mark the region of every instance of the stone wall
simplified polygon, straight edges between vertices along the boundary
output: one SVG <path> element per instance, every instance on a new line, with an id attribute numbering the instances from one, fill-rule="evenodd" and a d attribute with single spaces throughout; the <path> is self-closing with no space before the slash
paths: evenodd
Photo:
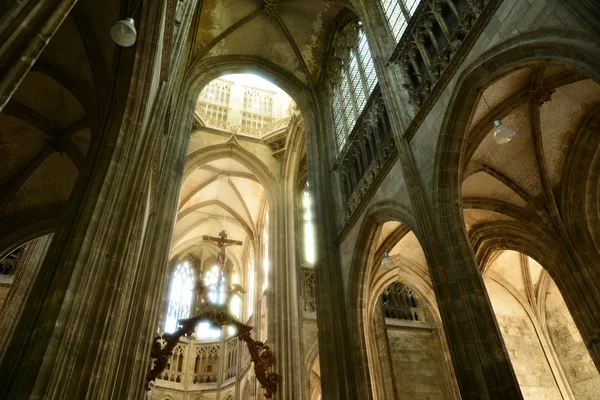
<path id="1" fill-rule="evenodd" d="M 576 399 L 597 399 L 600 393 L 600 377 L 570 314 L 562 297 L 555 284 L 551 281 L 546 293 L 546 318 L 548 333 L 571 388 Z"/>
<path id="2" fill-rule="evenodd" d="M 530 318 L 523 308 L 511 294 L 496 282 L 486 278 L 486 286 L 496 317 L 506 347 L 524 399 L 562 399 L 551 370 Z"/>
<path id="3" fill-rule="evenodd" d="M 426 399 L 435 400 L 452 398 L 445 393 L 444 377 L 441 370 L 440 362 L 440 356 L 443 350 L 438 347 L 435 340 L 434 331 L 430 329 L 388 326 L 387 331 L 392 362 L 392 367 L 398 393 L 406 400 L 417 399 Z"/>

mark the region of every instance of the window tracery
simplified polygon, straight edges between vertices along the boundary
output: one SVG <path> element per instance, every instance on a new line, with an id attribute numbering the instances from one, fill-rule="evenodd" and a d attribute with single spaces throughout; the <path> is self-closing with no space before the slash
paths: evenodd
<path id="1" fill-rule="evenodd" d="M 373 61 L 366 36 L 359 21 L 353 21 L 345 26 L 337 36 L 334 49 L 339 71 L 334 74 L 338 76 L 333 78 L 333 118 L 336 134 L 338 150 L 343 148 L 349 135 L 352 131 L 377 83 L 377 78 Z"/>
<path id="2" fill-rule="evenodd" d="M 420 2 L 420 0 L 381 0 L 381 4 L 387 19 L 390 28 L 396 40 L 399 41 L 403 34 L 409 22 Z"/>
<path id="3" fill-rule="evenodd" d="M 169 300 L 166 319 L 164 328 L 164 332 L 171 333 L 177 329 L 177 321 L 188 317 L 190 312 L 192 301 L 194 282 L 193 272 L 190 263 L 186 260 L 177 265 L 173 273 L 169 295 Z"/>
<path id="4" fill-rule="evenodd" d="M 263 127 L 274 122 L 273 112 L 274 94 L 269 92 L 251 88 L 247 88 L 244 93 L 243 104 L 241 115 L 241 132 L 257 136 L 261 133 Z"/>
<path id="5" fill-rule="evenodd" d="M 202 91 L 199 97 L 197 106 L 204 114 L 209 125 L 217 128 L 226 129 L 230 107 L 231 89 L 232 83 L 220 79 L 216 79 L 209 83 Z"/>
<path id="6" fill-rule="evenodd" d="M 399 282 L 394 282 L 384 289 L 381 295 L 381 297 L 385 318 L 403 320 L 413 321 L 417 322 L 422 320 L 416 299 L 411 289 Z"/>

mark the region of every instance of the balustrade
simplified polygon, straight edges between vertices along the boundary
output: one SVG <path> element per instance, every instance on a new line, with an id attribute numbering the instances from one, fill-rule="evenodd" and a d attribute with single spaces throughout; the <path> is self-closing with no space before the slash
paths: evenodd
<path id="1" fill-rule="evenodd" d="M 216 383 L 218 378 L 217 372 L 219 363 L 219 359 L 220 343 L 203 343 L 195 345 L 195 351 L 196 359 L 195 357 L 194 376 L 193 383 Z"/>
<path id="2" fill-rule="evenodd" d="M 393 55 L 391 61 L 399 64 L 406 77 L 407 82 L 404 86 L 416 108 L 420 108 L 446 72 L 448 77 L 454 72 L 455 68 L 448 68 L 454 63 L 457 68 L 460 57 L 456 57 L 469 33 L 482 14 L 485 6 L 496 0 L 423 0 L 411 19 L 407 28 L 403 34 Z"/>
<path id="3" fill-rule="evenodd" d="M 379 88 L 376 88 L 370 98 L 364 110 L 347 140 L 338 157 L 334 169 L 338 174 L 345 203 L 342 220 L 344 225 L 356 210 L 368 192 L 384 174 L 397 154 L 388 116 Z"/>
<path id="4" fill-rule="evenodd" d="M 415 322 L 425 323 L 423 316 L 423 310 L 418 307 L 417 301 L 411 289 L 399 282 L 394 282 L 384 289 L 381 295 L 381 303 L 383 308 L 383 312 L 386 319 L 390 319 Z"/>
<path id="5" fill-rule="evenodd" d="M 434 92 L 439 93 L 447 81 L 455 71 L 468 49 L 467 37 L 477 23 L 482 27 L 498 0 L 422 0 L 401 37 L 390 61 L 399 64 L 406 79 L 404 87 L 409 93 L 410 99 L 417 111 Z M 350 219 L 368 200 L 391 166 L 397 154 L 386 109 L 379 88 L 376 88 L 348 138 L 337 159 L 334 168 L 338 175 L 344 202 L 341 220 L 342 226 L 346 226 Z"/>
<path id="6" fill-rule="evenodd" d="M 422 320 L 419 314 L 421 309 L 410 307 L 390 305 L 383 305 L 385 318 L 421 322 Z"/>
<path id="7" fill-rule="evenodd" d="M 177 390 L 188 390 L 192 391 L 210 389 L 214 390 L 221 385 L 226 386 L 233 380 L 238 379 L 238 372 L 243 374 L 251 364 L 250 353 L 244 343 L 235 338 L 214 342 L 200 342 L 192 338 L 182 338 L 169 357 L 168 366 L 159 378 L 154 383 L 157 387 L 172 388 L 177 388 Z M 238 368 L 238 363 L 241 363 L 241 368 Z M 238 357 L 240 350 L 242 355 Z M 223 353 L 220 352 L 223 346 Z"/>

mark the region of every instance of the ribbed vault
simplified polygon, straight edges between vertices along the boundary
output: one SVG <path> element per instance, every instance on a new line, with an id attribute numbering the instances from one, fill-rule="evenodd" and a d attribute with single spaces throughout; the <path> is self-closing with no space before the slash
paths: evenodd
<path id="1" fill-rule="evenodd" d="M 233 246 L 228 248 L 228 254 L 239 264 L 248 245 L 253 243 L 257 235 L 257 230 L 263 220 L 267 204 L 267 195 L 262 184 L 253 172 L 237 160 L 227 157 L 213 160 L 199 166 L 188 175 L 181 188 L 177 220 L 173 237 L 172 254 L 182 256 L 191 252 L 202 243 L 202 235 L 217 236 L 222 230 L 226 231 L 230 238 L 243 241 L 244 246 Z M 214 246 L 202 244 L 214 254 Z M 209 253 L 205 252 L 199 261 L 204 261 Z"/>
<path id="2" fill-rule="evenodd" d="M 277 66 L 294 76 L 303 83 L 310 87 L 314 85 L 321 72 L 328 44 L 329 37 L 333 31 L 335 18 L 346 5 L 341 1 L 295 0 L 284 1 L 264 0 L 259 1 L 249 0 L 228 0 L 222 1 L 210 0 L 204 2 L 197 32 L 195 37 L 194 60 L 206 59 L 227 56 L 240 56 L 259 59 Z"/>

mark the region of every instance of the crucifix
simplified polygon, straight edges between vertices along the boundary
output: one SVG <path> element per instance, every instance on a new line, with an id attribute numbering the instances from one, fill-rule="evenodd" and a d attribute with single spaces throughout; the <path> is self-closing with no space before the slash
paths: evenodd
<path id="1" fill-rule="evenodd" d="M 241 241 L 233 240 L 227 238 L 227 234 L 224 229 L 219 233 L 219 237 L 208 236 L 206 235 L 202 236 L 202 240 L 218 246 L 219 252 L 217 259 L 217 264 L 219 271 L 219 276 L 217 286 L 218 289 L 221 286 L 223 277 L 223 273 L 225 265 L 226 259 L 226 247 L 237 245 L 240 246 L 244 243 Z"/>

